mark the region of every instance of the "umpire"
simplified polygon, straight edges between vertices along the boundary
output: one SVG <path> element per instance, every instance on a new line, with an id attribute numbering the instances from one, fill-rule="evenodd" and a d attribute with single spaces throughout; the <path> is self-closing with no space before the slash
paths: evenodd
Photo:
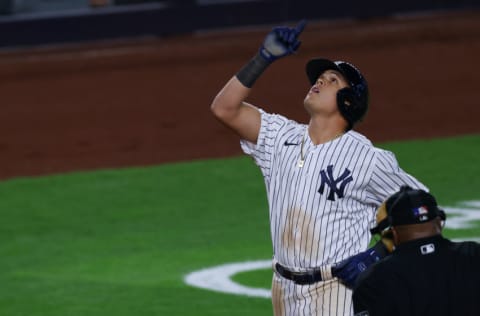
<path id="1" fill-rule="evenodd" d="M 386 202 L 387 218 L 393 237 L 395 249 L 391 255 L 371 266 L 359 279 L 353 293 L 355 315 L 433 315 L 437 316 L 442 315 L 480 315 L 480 244 L 473 242 L 452 242 L 441 235 L 445 213 L 438 208 L 435 198 L 430 194 L 422 190 L 415 190 L 409 187 L 402 187 L 400 191 L 391 196 Z"/>

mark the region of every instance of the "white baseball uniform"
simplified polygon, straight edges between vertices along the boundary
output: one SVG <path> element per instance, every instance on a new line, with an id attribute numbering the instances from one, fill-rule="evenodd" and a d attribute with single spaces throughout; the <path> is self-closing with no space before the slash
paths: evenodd
<path id="1" fill-rule="evenodd" d="M 366 137 L 352 130 L 324 144 L 314 145 L 307 132 L 308 126 L 288 119 L 280 115 L 266 113 L 260 109 L 262 119 L 257 145 L 242 139 L 241 145 L 244 152 L 254 158 L 264 177 L 268 199 L 274 260 L 290 270 L 300 272 L 318 268 L 325 272 L 326 280 L 309 285 L 298 285 L 274 272 L 272 287 L 272 297 L 275 315 L 353 315 L 351 291 L 336 279 L 328 276 L 331 265 L 367 249 L 370 239 L 369 229 L 374 226 L 376 209 L 385 199 L 404 185 L 427 190 L 424 185 L 401 169 L 392 153 L 375 147 Z"/>

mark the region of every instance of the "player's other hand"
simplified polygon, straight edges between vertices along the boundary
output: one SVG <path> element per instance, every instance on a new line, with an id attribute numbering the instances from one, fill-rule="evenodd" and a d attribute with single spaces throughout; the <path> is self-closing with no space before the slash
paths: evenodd
<path id="1" fill-rule="evenodd" d="M 365 251 L 353 256 L 346 259 L 336 265 L 332 268 L 332 272 L 333 276 L 337 277 L 346 285 L 351 288 L 353 288 L 357 280 L 359 275 L 374 263 L 378 261 L 388 255 L 388 251 L 380 240 L 374 247 L 370 248 Z"/>
<path id="2" fill-rule="evenodd" d="M 260 49 L 260 53 L 267 61 L 272 62 L 277 59 L 288 55 L 292 54 L 297 51 L 301 44 L 301 42 L 297 39 L 304 29 L 306 25 L 306 21 L 302 20 L 293 28 L 282 26 L 273 28 L 271 32 L 267 35 Z"/>

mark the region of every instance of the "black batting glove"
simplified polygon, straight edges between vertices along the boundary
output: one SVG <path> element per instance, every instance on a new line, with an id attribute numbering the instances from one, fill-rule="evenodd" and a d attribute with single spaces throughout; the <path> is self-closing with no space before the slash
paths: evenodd
<path id="1" fill-rule="evenodd" d="M 332 272 L 333 276 L 338 277 L 344 284 L 350 288 L 353 288 L 360 274 L 364 272 L 371 265 L 385 257 L 389 254 L 387 249 L 381 241 L 379 241 L 372 247 L 363 252 L 348 258 L 342 261 L 333 267 L 332 268 Z"/>
<path id="2" fill-rule="evenodd" d="M 284 26 L 277 27 L 273 28 L 271 32 L 267 35 L 261 47 L 259 52 L 261 56 L 271 63 L 272 62 L 282 57 L 290 55 L 297 51 L 301 44 L 301 42 L 297 39 L 304 29 L 307 21 L 303 20 L 298 23 L 296 27 L 292 28 Z"/>
<path id="3" fill-rule="evenodd" d="M 246 87 L 251 88 L 256 81 L 269 65 L 274 61 L 282 57 L 287 56 L 296 52 L 302 43 L 297 39 L 306 26 L 306 21 L 302 20 L 293 28 L 283 26 L 274 28 L 266 37 L 260 48 L 258 53 L 237 73 L 236 77 Z"/>

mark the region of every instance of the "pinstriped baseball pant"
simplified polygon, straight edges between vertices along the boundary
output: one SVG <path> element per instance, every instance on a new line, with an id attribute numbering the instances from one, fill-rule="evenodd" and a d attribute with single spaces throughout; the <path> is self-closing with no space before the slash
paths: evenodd
<path id="1" fill-rule="evenodd" d="M 353 315 L 352 291 L 342 284 L 336 278 L 329 280 L 309 285 L 299 285 L 290 280 L 283 278 L 274 271 L 272 283 L 272 303 L 275 316 L 286 316 L 313 315 L 332 316 Z"/>

